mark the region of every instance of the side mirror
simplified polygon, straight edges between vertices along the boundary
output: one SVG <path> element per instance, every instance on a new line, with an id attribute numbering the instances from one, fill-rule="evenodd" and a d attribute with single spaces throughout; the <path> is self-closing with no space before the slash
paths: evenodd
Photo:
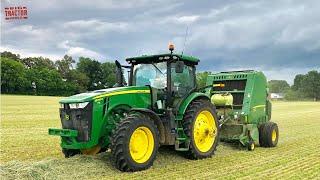
<path id="1" fill-rule="evenodd" d="M 183 73 L 184 67 L 184 62 L 182 61 L 177 61 L 175 65 L 175 72 L 178 73 Z"/>
<path id="2" fill-rule="evenodd" d="M 121 64 L 116 60 L 115 62 L 116 68 L 116 84 L 112 87 L 120 87 L 125 86 L 124 76 L 123 73 Z"/>

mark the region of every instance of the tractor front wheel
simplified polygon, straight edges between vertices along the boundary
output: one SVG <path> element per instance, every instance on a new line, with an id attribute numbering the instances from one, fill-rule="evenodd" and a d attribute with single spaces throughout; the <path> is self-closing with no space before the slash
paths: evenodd
<path id="1" fill-rule="evenodd" d="M 192 102 L 188 107 L 184 116 L 184 120 L 183 125 L 185 134 L 190 138 L 190 145 L 188 153 L 190 158 L 195 159 L 200 159 L 210 157 L 213 155 L 215 150 L 218 143 L 219 127 L 217 116 L 215 110 L 215 108 L 211 102 L 204 100 L 197 100 Z"/>
<path id="2" fill-rule="evenodd" d="M 153 163 L 155 159 L 159 145 L 159 134 L 158 130 L 152 120 L 150 120 L 147 116 L 140 114 L 130 114 L 126 117 L 117 125 L 111 138 L 111 148 L 112 158 L 116 168 L 122 171 L 137 171 L 146 169 L 150 167 Z"/>

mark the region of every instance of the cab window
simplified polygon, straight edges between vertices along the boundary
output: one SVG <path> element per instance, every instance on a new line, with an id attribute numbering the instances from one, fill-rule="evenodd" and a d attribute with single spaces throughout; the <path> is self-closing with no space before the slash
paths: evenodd
<path id="1" fill-rule="evenodd" d="M 195 84 L 194 79 L 195 79 L 193 71 L 193 67 L 185 65 L 184 64 L 183 72 L 181 73 L 176 73 L 175 70 L 175 65 L 174 62 L 171 66 L 171 74 L 172 80 L 171 85 L 172 91 L 174 91 L 176 95 L 181 97 L 189 93 L 195 86 Z"/>
<path id="2" fill-rule="evenodd" d="M 134 66 L 134 72 L 133 85 L 140 86 L 150 85 L 151 86 L 158 89 L 163 89 L 167 86 L 166 81 L 167 83 L 167 67 L 166 62 L 158 62 L 160 63 L 143 64 L 139 64 Z"/>

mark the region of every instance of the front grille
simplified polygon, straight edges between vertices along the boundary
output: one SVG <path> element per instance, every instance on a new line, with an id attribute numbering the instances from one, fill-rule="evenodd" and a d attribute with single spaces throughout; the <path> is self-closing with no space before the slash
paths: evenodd
<path id="1" fill-rule="evenodd" d="M 60 108 L 60 117 L 63 129 L 68 129 L 77 130 L 78 132 L 77 141 L 82 142 L 89 141 L 91 136 L 92 118 L 92 113 L 93 105 L 91 101 L 85 108 L 71 109 L 70 108 L 68 104 L 64 104 L 64 108 Z"/>

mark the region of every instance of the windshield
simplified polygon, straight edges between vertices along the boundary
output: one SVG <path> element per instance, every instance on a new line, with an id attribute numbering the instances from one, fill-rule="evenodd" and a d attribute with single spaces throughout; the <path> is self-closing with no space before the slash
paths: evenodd
<path id="1" fill-rule="evenodd" d="M 166 62 L 159 62 L 161 63 L 143 64 L 139 64 L 134 66 L 133 74 L 134 74 L 133 80 L 133 84 L 137 86 L 142 86 L 149 85 L 155 88 L 162 89 L 164 89 L 166 87 L 167 79 L 167 67 Z"/>

